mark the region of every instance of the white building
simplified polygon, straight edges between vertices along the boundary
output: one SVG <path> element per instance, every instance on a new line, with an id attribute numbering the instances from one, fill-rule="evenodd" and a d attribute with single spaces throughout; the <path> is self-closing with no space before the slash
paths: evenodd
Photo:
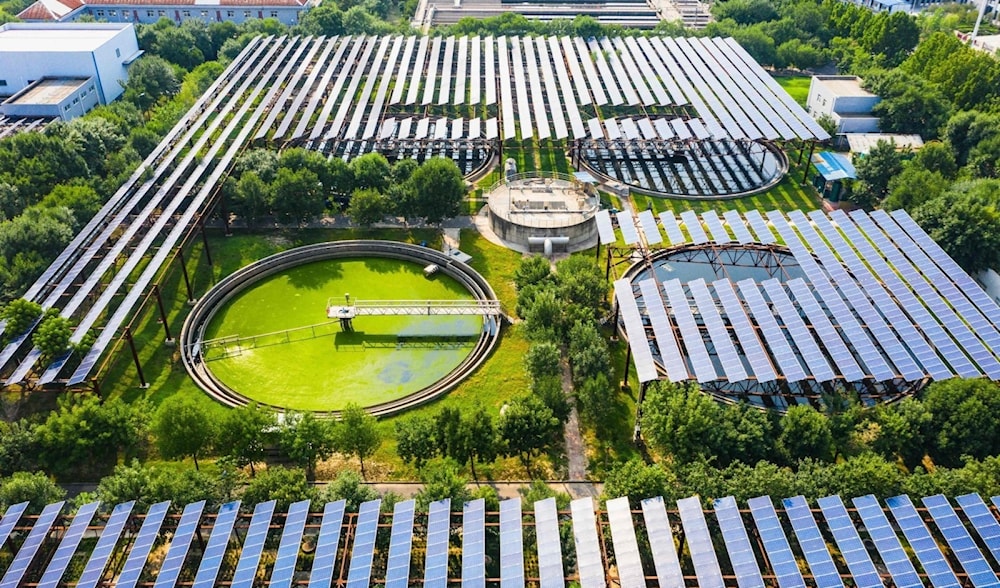
<path id="1" fill-rule="evenodd" d="M 0 26 L 0 100 L 0 113 L 15 116 L 57 116 L 68 119 L 83 113 L 98 104 L 107 104 L 122 94 L 128 65 L 141 55 L 133 25 L 100 23 L 11 23 Z"/>
<path id="2" fill-rule="evenodd" d="M 152 24 L 165 17 L 177 23 L 194 18 L 207 23 L 227 21 L 239 24 L 252 19 L 274 18 L 286 25 L 297 24 L 301 12 L 317 4 L 317 0 L 37 0 L 17 16 L 22 20 L 33 22 L 58 22 L 73 21 L 83 17 L 89 17 L 103 22 Z"/>
<path id="3" fill-rule="evenodd" d="M 878 132 L 878 118 L 872 114 L 873 107 L 881 101 L 880 97 L 862 88 L 860 78 L 853 76 L 820 75 L 812 78 L 807 101 L 807 110 L 815 118 L 825 114 L 830 116 L 837 124 L 837 133 L 867 133 Z"/>

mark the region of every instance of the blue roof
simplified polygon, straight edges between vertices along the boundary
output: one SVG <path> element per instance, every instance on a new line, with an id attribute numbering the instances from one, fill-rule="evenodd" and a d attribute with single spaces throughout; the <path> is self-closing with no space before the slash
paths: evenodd
<path id="1" fill-rule="evenodd" d="M 845 179 L 856 179 L 856 171 L 850 160 L 846 157 L 837 153 L 825 151 L 813 154 L 813 163 L 826 181 L 831 181 Z"/>

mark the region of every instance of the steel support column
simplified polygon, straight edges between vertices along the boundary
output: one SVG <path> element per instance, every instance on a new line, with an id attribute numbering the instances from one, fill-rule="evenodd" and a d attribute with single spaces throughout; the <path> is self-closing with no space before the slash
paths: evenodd
<path id="1" fill-rule="evenodd" d="M 141 364 L 134 342 L 130 327 L 125 327 L 124 336 L 128 343 L 139 378 L 141 388 L 147 388 L 150 386 L 145 379 Z"/>

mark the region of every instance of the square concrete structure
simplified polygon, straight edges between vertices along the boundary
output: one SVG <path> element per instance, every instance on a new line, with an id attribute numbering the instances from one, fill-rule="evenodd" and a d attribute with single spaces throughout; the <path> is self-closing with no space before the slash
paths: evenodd
<path id="1" fill-rule="evenodd" d="M 881 101 L 880 97 L 862 88 L 860 78 L 853 76 L 813 76 L 807 100 L 807 110 L 814 118 L 824 114 L 831 116 L 838 125 L 837 133 L 865 133 L 878 132 L 878 118 L 871 114 L 873 107 Z"/>
<path id="2" fill-rule="evenodd" d="M 95 78 L 44 78 L 33 83 L 23 90 L 0 104 L 0 112 L 7 116 L 30 117 L 50 117 L 68 120 L 84 114 L 99 104 Z"/>
<path id="3" fill-rule="evenodd" d="M 0 26 L 0 97 L 6 98 L 13 97 L 21 109 L 35 98 L 46 110 L 54 101 L 64 107 L 59 92 L 74 82 L 65 83 L 50 81 L 34 86 L 31 92 L 23 92 L 39 80 L 74 80 L 78 82 L 93 80 L 81 90 L 86 94 L 82 99 L 77 88 L 72 92 L 64 92 L 73 106 L 73 95 L 81 102 L 89 99 L 91 84 L 98 104 L 108 104 L 123 93 L 123 85 L 127 78 L 127 66 L 141 54 L 133 25 L 102 23 L 10 23 Z M 50 116 L 39 113 L 30 116 Z"/>

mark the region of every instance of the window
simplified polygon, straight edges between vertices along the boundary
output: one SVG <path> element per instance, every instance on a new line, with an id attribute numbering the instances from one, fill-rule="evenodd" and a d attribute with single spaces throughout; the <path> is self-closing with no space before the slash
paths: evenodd
<path id="1" fill-rule="evenodd" d="M 4 79 L 0 79 L 0 87 L 4 87 L 7 86 L 7 81 Z"/>
<path id="2" fill-rule="evenodd" d="M 147 10 L 147 17 L 154 17 L 155 15 L 155 11 L 151 10 Z"/>
<path id="3" fill-rule="evenodd" d="M 66 104 L 65 106 L 64 104 L 64 111 L 69 111 L 71 107 L 71 105 L 70 104 Z"/>
<path id="4" fill-rule="evenodd" d="M 190 17 L 191 15 L 190 11 L 188 10 L 185 10 L 181 12 L 184 17 Z"/>
<path id="5" fill-rule="evenodd" d="M 201 13 L 201 17 L 204 18 L 208 18 L 209 14 L 210 13 L 206 10 L 202 10 Z"/>
<path id="6" fill-rule="evenodd" d="M 278 11 L 276 11 L 272 10 L 270 13 L 270 17 L 273 18 L 277 18 L 278 16 Z"/>
<path id="7" fill-rule="evenodd" d="M 248 10 L 245 10 L 244 13 L 244 18 L 251 18 L 252 13 Z"/>
<path id="8" fill-rule="evenodd" d="M 106 13 L 102 10 L 98 10 L 96 13 L 96 18 L 104 18 L 105 14 Z"/>
<path id="9" fill-rule="evenodd" d="M 74 105 L 79 103 L 79 98 L 74 98 L 73 102 L 72 102 Z"/>
<path id="10" fill-rule="evenodd" d="M 117 11 L 114 10 L 110 10 L 109 13 L 109 17 L 114 18 L 118 17 L 117 16 Z"/>
<path id="11" fill-rule="evenodd" d="M 166 16 L 166 11 L 164 10 L 158 10 L 157 12 L 160 17 Z"/>
<path id="12" fill-rule="evenodd" d="M 120 48 L 116 48 L 116 57 L 119 58 L 121 57 L 121 53 Z M 114 16 L 114 11 L 112 11 L 112 16 Z"/>
<path id="13" fill-rule="evenodd" d="M 96 86 L 92 85 L 88 88 L 88 91 L 92 93 L 93 92 L 95 91 L 95 87 Z"/>
<path id="14" fill-rule="evenodd" d="M 230 10 L 228 11 L 227 12 L 227 17 L 231 18 L 235 17 L 235 11 Z"/>
<path id="15" fill-rule="evenodd" d="M 87 93 L 86 91 L 85 91 L 80 94 L 80 98 L 83 99 L 86 97 Z"/>

